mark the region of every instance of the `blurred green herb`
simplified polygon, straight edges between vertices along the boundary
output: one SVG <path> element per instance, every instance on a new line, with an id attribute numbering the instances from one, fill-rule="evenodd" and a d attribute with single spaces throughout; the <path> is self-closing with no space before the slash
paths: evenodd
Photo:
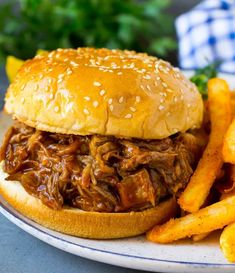
<path id="1" fill-rule="evenodd" d="M 164 57 L 170 52 L 176 48 L 176 43 L 172 37 L 174 31 L 173 22 L 173 18 L 167 14 L 165 10 L 170 5 L 170 0 L 146 0 L 144 1 L 136 0 L 52 0 L 9 0 L 7 4 L 0 4 L 0 62 L 4 60 L 7 55 L 14 55 L 17 57 L 25 59 L 34 56 L 37 49 L 44 49 L 49 50 L 59 48 L 85 46 L 130 49 L 146 52 Z"/>
<path id="2" fill-rule="evenodd" d="M 207 84 L 208 80 L 217 76 L 217 69 L 218 63 L 213 63 L 215 64 L 210 64 L 206 66 L 203 68 L 197 70 L 195 74 L 190 79 L 198 88 L 199 91 L 206 100 L 208 94 L 207 91 Z"/>

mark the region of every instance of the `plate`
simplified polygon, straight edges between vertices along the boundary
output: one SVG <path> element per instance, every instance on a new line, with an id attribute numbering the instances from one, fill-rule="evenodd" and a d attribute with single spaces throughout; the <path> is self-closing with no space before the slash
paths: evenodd
<path id="1" fill-rule="evenodd" d="M 230 272 L 235 272 L 235 264 L 228 264 L 219 247 L 219 232 L 213 233 L 204 241 L 195 243 L 190 240 L 182 240 L 176 243 L 167 245 L 161 245 L 147 242 L 144 236 L 141 236 L 127 239 L 109 240 L 94 240 L 78 238 L 62 234 L 45 228 L 20 214 L 14 209 L 0 196 L 0 212 L 12 222 L 27 232 L 41 240 L 53 246 L 73 254 L 90 259 L 114 265 L 141 270 L 159 272 L 175 272 L 180 273 L 201 272 L 205 273 L 210 272 L 216 272 L 221 273 Z M 4 114 L 0 113 L 0 139 L 12 120 Z M 235 80 L 233 80 L 233 76 L 221 74 L 220 76 L 228 80 L 231 87 L 235 88 Z M 193 72 L 185 72 L 186 76 L 190 76 Z"/>

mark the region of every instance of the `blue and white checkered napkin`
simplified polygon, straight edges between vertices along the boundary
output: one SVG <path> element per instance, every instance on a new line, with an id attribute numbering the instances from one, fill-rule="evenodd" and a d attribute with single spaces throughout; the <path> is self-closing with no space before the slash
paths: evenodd
<path id="1" fill-rule="evenodd" d="M 209 63 L 217 61 L 221 62 L 219 69 L 221 72 L 235 73 L 235 0 L 205 0 L 188 12 L 179 16 L 176 20 L 176 29 L 178 37 L 179 47 L 179 57 L 180 67 L 184 69 L 193 69 L 202 67 Z"/>

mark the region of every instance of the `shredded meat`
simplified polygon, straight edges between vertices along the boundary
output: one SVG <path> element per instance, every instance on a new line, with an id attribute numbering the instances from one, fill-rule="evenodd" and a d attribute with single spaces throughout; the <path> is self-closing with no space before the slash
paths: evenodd
<path id="1" fill-rule="evenodd" d="M 155 205 L 168 195 L 176 195 L 185 188 L 196 165 L 201 148 L 195 136 L 189 133 L 183 133 L 161 140 L 122 139 L 111 136 L 86 136 L 64 135 L 36 130 L 21 123 L 15 123 L 8 131 L 0 151 L 0 161 L 4 160 L 4 171 L 9 174 L 7 179 L 20 181 L 27 192 L 39 198 L 45 204 L 53 209 L 60 209 L 66 205 L 83 209 L 87 211 L 110 212 L 141 210 Z"/>

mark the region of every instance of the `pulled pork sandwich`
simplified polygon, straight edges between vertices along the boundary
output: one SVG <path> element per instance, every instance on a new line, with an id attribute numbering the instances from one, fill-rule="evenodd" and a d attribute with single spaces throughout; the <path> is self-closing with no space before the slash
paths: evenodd
<path id="1" fill-rule="evenodd" d="M 4 109 L 16 120 L 5 136 L 0 154 L 1 167 L 0 194 L 16 209 L 26 216 L 45 226 L 64 233 L 91 238 L 117 238 L 137 235 L 146 231 L 156 224 L 163 222 L 175 214 L 177 206 L 174 198 L 185 188 L 197 163 L 201 148 L 197 139 L 190 129 L 200 127 L 203 115 L 203 102 L 194 84 L 187 80 L 180 71 L 164 61 L 147 55 L 130 51 L 84 48 L 76 49 L 61 49 L 40 55 L 24 63 L 7 92 Z"/>

